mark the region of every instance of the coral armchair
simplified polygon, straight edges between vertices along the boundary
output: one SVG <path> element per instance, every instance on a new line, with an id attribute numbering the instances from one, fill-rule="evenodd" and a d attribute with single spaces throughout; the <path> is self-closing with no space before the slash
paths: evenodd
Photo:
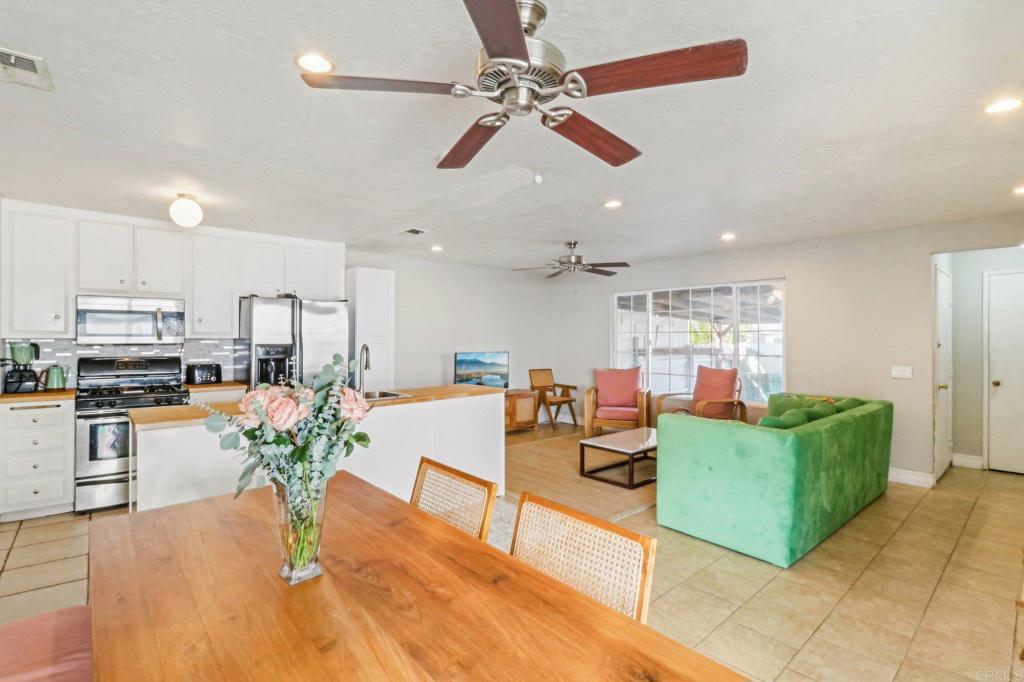
<path id="1" fill-rule="evenodd" d="M 649 391 L 643 389 L 643 381 L 640 367 L 628 369 L 617 369 L 595 370 L 595 386 L 586 390 L 584 400 L 585 434 L 588 438 L 600 433 L 603 427 L 618 429 L 633 429 L 647 426 L 648 416 Z"/>
<path id="2" fill-rule="evenodd" d="M 674 410 L 675 413 L 684 413 L 703 418 L 747 421 L 747 406 L 740 398 L 742 391 L 742 381 L 738 376 L 738 369 L 718 369 L 700 365 L 697 370 L 697 376 L 690 407 Z M 665 399 L 674 396 L 691 396 L 691 393 L 665 393 L 657 397 L 655 414 L 662 413 Z"/>

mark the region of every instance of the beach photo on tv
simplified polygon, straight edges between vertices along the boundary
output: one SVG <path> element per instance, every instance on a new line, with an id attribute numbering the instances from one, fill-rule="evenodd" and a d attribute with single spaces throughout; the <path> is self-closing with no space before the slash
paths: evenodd
<path id="1" fill-rule="evenodd" d="M 461 352 L 455 354 L 455 384 L 471 384 L 502 388 L 507 388 L 509 380 L 509 352 Z"/>

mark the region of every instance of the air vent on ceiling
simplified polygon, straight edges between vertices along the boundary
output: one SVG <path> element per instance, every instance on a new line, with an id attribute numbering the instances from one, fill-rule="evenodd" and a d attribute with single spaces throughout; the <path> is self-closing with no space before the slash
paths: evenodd
<path id="1" fill-rule="evenodd" d="M 53 83 L 48 66 L 44 59 L 17 52 L 0 46 L 0 81 L 5 81 L 49 91 L 54 89 Z"/>
<path id="2" fill-rule="evenodd" d="M 427 233 L 429 231 L 423 229 L 415 228 L 412 228 L 405 230 L 398 234 L 405 234 L 415 236 L 419 236 Z"/>

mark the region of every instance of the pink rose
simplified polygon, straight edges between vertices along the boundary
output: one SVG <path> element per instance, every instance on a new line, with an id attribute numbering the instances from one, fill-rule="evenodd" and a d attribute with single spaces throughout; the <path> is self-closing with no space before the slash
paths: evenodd
<path id="1" fill-rule="evenodd" d="M 366 417 L 369 407 L 362 395 L 354 390 L 346 387 L 343 391 L 339 398 L 339 416 L 343 419 L 357 423 L 362 421 Z"/>
<path id="2" fill-rule="evenodd" d="M 262 410 L 265 415 L 266 410 L 271 398 L 269 392 L 263 389 L 257 389 L 247 393 L 239 404 L 239 407 L 242 413 L 238 418 L 239 422 L 246 427 L 255 427 L 260 425 L 262 420 L 256 409 Z"/>
<path id="3" fill-rule="evenodd" d="M 301 421 L 309 416 L 315 400 L 315 394 L 313 390 L 307 387 L 304 387 L 296 391 L 295 398 L 298 403 L 299 420 Z"/>
<path id="4" fill-rule="evenodd" d="M 289 397 L 279 397 L 271 400 L 267 408 L 267 416 L 271 427 L 280 432 L 288 431 L 296 424 L 299 419 L 298 405 L 295 400 Z"/>

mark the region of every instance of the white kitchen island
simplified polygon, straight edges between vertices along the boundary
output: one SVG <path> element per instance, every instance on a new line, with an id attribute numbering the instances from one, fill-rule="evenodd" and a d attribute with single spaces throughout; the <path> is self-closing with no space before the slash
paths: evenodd
<path id="1" fill-rule="evenodd" d="M 498 484 L 500 494 L 504 494 L 505 473 L 503 389 L 477 386 L 461 385 L 399 390 L 410 397 L 376 403 L 360 427 L 371 438 L 369 449 L 357 448 L 351 457 L 342 459 L 338 466 L 401 498 L 410 499 L 420 457 L 425 456 Z M 133 492 L 134 509 L 141 511 L 234 492 L 242 466 L 239 452 L 220 450 L 218 436 L 207 431 L 204 424 L 207 413 L 196 406 L 172 406 L 128 411 L 133 427 L 133 452 L 138 480 Z M 219 409 L 237 414 L 236 403 L 214 404 Z"/>

